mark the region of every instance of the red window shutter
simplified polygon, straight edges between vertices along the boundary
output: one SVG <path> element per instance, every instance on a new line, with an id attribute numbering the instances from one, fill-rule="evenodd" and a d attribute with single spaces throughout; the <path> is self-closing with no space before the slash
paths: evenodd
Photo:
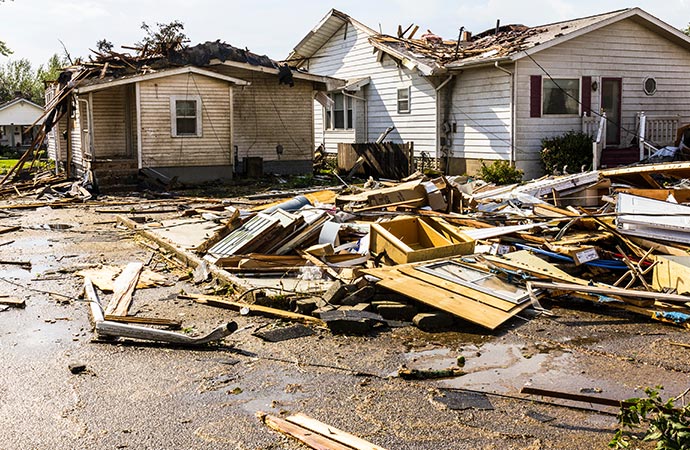
<path id="1" fill-rule="evenodd" d="M 592 83 L 592 76 L 582 76 L 582 85 L 581 89 L 582 91 L 581 96 L 582 110 L 582 114 L 587 116 L 591 115 Z"/>
<path id="2" fill-rule="evenodd" d="M 542 89 L 542 77 L 539 75 L 534 75 L 530 77 L 530 117 L 541 117 Z"/>

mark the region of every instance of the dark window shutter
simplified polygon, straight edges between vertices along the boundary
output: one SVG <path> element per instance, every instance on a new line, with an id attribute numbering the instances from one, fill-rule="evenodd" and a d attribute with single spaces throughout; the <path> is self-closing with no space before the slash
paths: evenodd
<path id="1" fill-rule="evenodd" d="M 591 115 L 592 83 L 592 76 L 582 76 L 582 91 L 581 95 L 582 111 L 582 115 Z"/>
<path id="2" fill-rule="evenodd" d="M 542 77 L 539 75 L 534 75 L 530 77 L 530 117 L 541 117 L 542 88 Z"/>

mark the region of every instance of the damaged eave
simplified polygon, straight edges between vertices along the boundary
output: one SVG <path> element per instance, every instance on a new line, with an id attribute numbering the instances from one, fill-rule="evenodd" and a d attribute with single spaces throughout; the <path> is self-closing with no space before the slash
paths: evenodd
<path id="1" fill-rule="evenodd" d="M 497 63 L 506 62 L 510 62 L 514 61 L 515 57 L 511 56 L 505 56 L 505 57 L 485 59 L 480 60 L 466 61 L 467 62 L 460 61 L 448 64 L 444 67 L 450 72 L 458 71 L 469 68 L 476 68 L 489 66 L 493 66 Z"/>
<path id="2" fill-rule="evenodd" d="M 391 56 L 401 61 L 403 66 L 411 70 L 417 69 L 423 76 L 431 76 L 441 74 L 446 72 L 446 69 L 442 66 L 435 64 L 432 66 L 425 63 L 415 58 L 411 55 L 405 54 L 377 41 L 373 37 L 368 40 L 374 48 Z"/>
<path id="3" fill-rule="evenodd" d="M 224 75 L 213 71 L 201 69 L 197 67 L 189 66 L 179 68 L 170 70 L 164 70 L 152 73 L 144 74 L 137 74 L 108 81 L 100 82 L 75 89 L 76 94 L 82 94 L 122 85 L 177 75 L 184 74 L 196 74 L 217 79 L 240 86 L 245 86 L 251 84 L 250 82 L 237 78 Z"/>
<path id="4" fill-rule="evenodd" d="M 292 70 L 292 74 L 293 78 L 322 84 L 325 86 L 342 86 L 345 84 L 345 80 L 343 80 L 331 77 L 318 75 Z M 245 63 L 227 60 L 222 62 L 218 59 L 213 59 L 210 64 L 213 66 L 221 65 L 269 74 L 278 75 L 279 73 L 279 69 L 262 66 L 257 66 Z"/>

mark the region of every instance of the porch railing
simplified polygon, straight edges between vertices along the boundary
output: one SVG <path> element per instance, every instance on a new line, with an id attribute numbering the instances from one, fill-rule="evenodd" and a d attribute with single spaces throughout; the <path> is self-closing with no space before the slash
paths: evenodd
<path id="1" fill-rule="evenodd" d="M 602 113 L 600 117 L 594 117 L 594 121 L 588 121 L 588 126 L 591 126 L 592 131 L 588 133 L 593 138 L 593 170 L 598 170 L 601 163 L 601 156 L 604 148 L 606 148 L 606 125 L 607 127 L 606 113 Z M 585 122 L 583 116 L 583 132 L 585 129 Z M 587 119 L 592 119 L 591 117 Z M 596 129 L 593 127 L 596 126 Z"/>
<path id="2" fill-rule="evenodd" d="M 644 159 L 647 157 L 659 147 L 674 145 L 677 131 L 680 126 L 681 119 L 679 115 L 648 115 L 641 111 L 637 116 L 638 141 L 640 154 L 640 160 Z"/>

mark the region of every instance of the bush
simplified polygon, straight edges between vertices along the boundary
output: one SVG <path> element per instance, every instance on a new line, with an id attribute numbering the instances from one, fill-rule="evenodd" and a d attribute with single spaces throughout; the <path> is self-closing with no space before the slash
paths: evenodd
<path id="1" fill-rule="evenodd" d="M 582 166 L 591 167 L 592 163 L 592 140 L 590 136 L 581 132 L 570 131 L 562 135 L 550 138 L 546 138 L 542 139 L 542 149 L 540 155 L 543 166 L 547 173 L 553 173 L 557 171 L 562 171 L 566 165 L 568 172 L 573 173 L 579 172 Z"/>
<path id="2" fill-rule="evenodd" d="M 482 180 L 499 185 L 514 184 L 522 181 L 523 171 L 512 166 L 508 161 L 502 160 L 495 160 L 492 164 L 487 166 L 482 160 L 479 174 Z"/>

